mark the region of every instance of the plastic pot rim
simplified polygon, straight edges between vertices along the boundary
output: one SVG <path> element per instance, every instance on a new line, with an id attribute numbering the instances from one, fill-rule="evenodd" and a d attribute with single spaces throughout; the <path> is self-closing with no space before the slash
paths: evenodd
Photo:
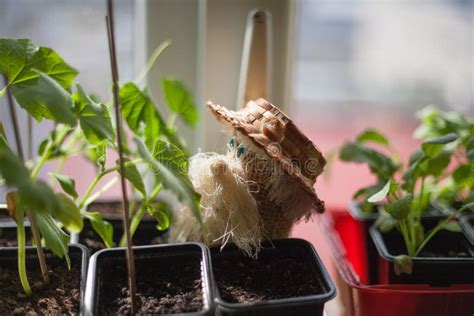
<path id="1" fill-rule="evenodd" d="M 157 245 L 152 245 L 134 246 L 132 251 L 154 249 L 178 248 L 181 246 L 193 246 L 198 247 L 201 251 L 201 274 L 203 293 L 203 309 L 197 312 L 191 313 L 184 313 L 181 315 L 206 315 L 214 312 L 214 306 L 213 302 L 214 298 L 213 283 L 214 285 L 213 276 L 210 269 L 210 257 L 209 248 L 204 244 L 197 242 L 186 242 L 182 243 Z M 90 257 L 89 264 L 90 268 L 88 271 L 85 293 L 84 306 L 85 315 L 87 316 L 95 314 L 94 308 L 96 304 L 97 288 L 97 270 L 99 257 L 105 253 L 124 253 L 127 249 L 124 247 L 116 247 L 99 250 Z M 178 316 L 182 314 L 174 314 Z"/>
<path id="2" fill-rule="evenodd" d="M 390 261 L 395 261 L 395 255 L 390 254 L 387 248 L 387 246 L 382 236 L 383 233 L 376 227 L 372 226 L 369 231 L 379 255 L 384 259 Z M 457 262 L 474 261 L 474 257 L 424 257 L 418 256 L 416 257 L 411 257 L 412 261 L 417 262 L 424 262 L 428 263 L 433 262 Z M 467 237 L 463 232 L 463 234 L 467 239 Z"/>
<path id="3" fill-rule="evenodd" d="M 251 308 L 256 310 L 271 307 L 290 307 L 293 305 L 298 306 L 314 304 L 320 303 L 324 304 L 336 296 L 336 289 L 327 271 L 313 245 L 304 239 L 298 238 L 283 238 L 285 239 L 268 240 L 263 244 L 268 244 L 284 242 L 298 242 L 309 248 L 313 257 L 316 261 L 321 273 L 322 279 L 320 283 L 328 289 L 325 293 L 312 295 L 303 296 L 269 300 L 267 301 L 255 303 L 230 303 L 225 301 L 221 298 L 216 282 L 215 285 L 216 288 L 215 293 L 215 301 L 219 308 L 228 311 L 235 311 L 244 310 Z M 232 243 L 227 246 L 235 247 Z M 212 268 L 212 254 L 211 257 L 211 272 Z"/>

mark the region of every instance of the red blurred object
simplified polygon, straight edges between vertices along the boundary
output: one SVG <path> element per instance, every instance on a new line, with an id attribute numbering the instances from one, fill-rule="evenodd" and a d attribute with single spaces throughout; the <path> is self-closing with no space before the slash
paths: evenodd
<path id="1" fill-rule="evenodd" d="M 368 279 L 363 274 L 366 269 L 367 260 L 365 256 L 365 244 L 360 227 L 346 211 L 332 211 L 325 214 L 320 220 L 335 264 L 341 277 L 339 287 L 344 287 L 338 290 L 349 295 L 343 295 L 344 303 L 352 315 L 369 316 L 377 316 L 381 315 L 388 316 L 439 316 L 450 316 L 454 315 L 465 316 L 472 316 L 474 312 L 474 284 L 464 285 L 455 285 L 447 287 L 431 287 L 427 285 L 412 285 L 408 284 L 390 285 L 368 285 L 363 281 Z"/>

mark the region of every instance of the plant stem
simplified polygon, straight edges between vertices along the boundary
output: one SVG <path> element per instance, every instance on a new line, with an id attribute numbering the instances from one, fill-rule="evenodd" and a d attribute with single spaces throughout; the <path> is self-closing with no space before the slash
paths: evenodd
<path id="1" fill-rule="evenodd" d="M 49 281 L 48 270 L 41 241 L 41 236 L 40 236 L 37 224 L 35 215 L 28 209 L 24 209 L 27 216 L 30 220 L 31 230 L 33 235 L 39 261 L 43 279 L 47 284 Z"/>
<path id="2" fill-rule="evenodd" d="M 17 206 L 17 222 L 16 220 L 17 226 L 18 252 L 18 268 L 20 280 L 23 288 L 25 292 L 28 297 L 32 293 L 30 285 L 27 277 L 26 268 L 26 250 L 25 246 L 26 244 L 26 240 L 24 222 L 24 215 L 23 210 L 18 210 L 19 208 Z"/>
<path id="3" fill-rule="evenodd" d="M 155 50 L 147 62 L 145 69 L 144 68 L 140 74 L 139 74 L 135 80 L 135 84 L 139 84 L 141 81 L 145 79 L 158 58 L 165 49 L 170 45 L 171 45 L 171 41 L 170 40 L 166 40 L 160 44 Z"/>
<path id="4" fill-rule="evenodd" d="M 132 238 L 140 222 L 143 217 L 147 207 L 156 197 L 161 190 L 162 188 L 162 184 L 158 184 L 154 189 L 150 195 L 148 196 L 146 200 L 142 201 L 142 204 L 139 211 L 135 213 L 132 219 L 130 230 L 130 235 L 131 233 Z M 120 247 L 124 247 L 126 242 L 126 236 L 127 235 L 123 234 L 119 243 Z"/>
<path id="5" fill-rule="evenodd" d="M 405 220 L 399 222 L 400 229 L 405 242 L 406 248 L 409 256 L 414 253 L 414 250 L 410 239 L 410 235 L 407 228 Z"/>
<path id="6" fill-rule="evenodd" d="M 85 205 L 88 199 L 97 185 L 104 176 L 113 172 L 119 170 L 120 166 L 113 166 L 115 167 L 108 168 L 104 170 L 99 172 L 96 176 L 93 181 L 88 188 L 81 201 L 78 206 L 79 209 L 82 209 Z M 145 162 L 141 159 L 136 159 L 132 161 L 125 162 L 125 167 L 127 167 L 131 165 L 140 163 Z"/>
<path id="7" fill-rule="evenodd" d="M 31 174 L 32 179 L 36 179 L 36 178 L 44 165 L 50 158 L 51 154 L 51 151 L 54 145 L 52 141 L 49 141 L 40 158 L 40 160 L 36 166 L 34 168 Z M 57 143 L 56 145 L 60 146 L 68 134 L 69 130 L 69 127 L 65 126 L 63 126 L 59 129 L 58 134 Z"/>
<path id="8" fill-rule="evenodd" d="M 106 22 L 112 75 L 112 80 L 113 100 L 115 112 L 116 129 L 120 171 L 121 184 L 123 208 L 123 228 L 126 234 L 127 244 L 126 250 L 128 273 L 128 281 L 130 297 L 131 313 L 135 314 L 136 298 L 136 282 L 135 265 L 132 240 L 130 233 L 130 226 L 129 209 L 125 176 L 125 171 L 122 136 L 121 120 L 119 98 L 119 80 L 117 56 L 115 46 L 114 18 L 113 17 L 113 4 L 112 0 L 107 0 L 107 11 Z"/>
<path id="9" fill-rule="evenodd" d="M 415 255 L 416 257 L 420 253 L 430 240 L 435 236 L 438 231 L 442 229 L 445 224 L 449 222 L 452 218 L 456 216 L 466 208 L 465 206 L 457 210 L 447 217 L 444 221 L 440 222 L 437 226 L 432 229 L 424 240 L 417 249 Z"/>
<path id="10" fill-rule="evenodd" d="M 30 221 L 31 229 L 33 235 L 42 274 L 44 282 L 49 282 L 48 270 L 47 267 L 41 242 L 40 234 L 37 226 L 36 219 L 29 209 L 25 209 L 25 212 Z M 12 95 L 11 94 L 10 88 L 7 88 L 8 103 L 10 110 L 11 118 L 14 129 L 16 140 L 18 154 L 23 163 L 25 163 L 21 139 L 21 136 L 19 130 L 15 107 Z M 20 279 L 26 277 L 26 272 L 25 270 L 23 277 L 20 270 Z M 21 258 L 18 256 L 18 260 L 19 267 Z M 21 223 L 18 225 L 22 225 L 25 223 Z M 25 283 L 23 279 L 22 284 Z M 29 290 L 31 294 L 31 287 Z M 24 234 L 24 228 L 23 231 Z"/>

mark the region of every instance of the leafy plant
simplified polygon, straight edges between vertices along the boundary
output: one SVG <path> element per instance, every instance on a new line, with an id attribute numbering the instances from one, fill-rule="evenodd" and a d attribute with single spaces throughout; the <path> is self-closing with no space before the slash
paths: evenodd
<path id="1" fill-rule="evenodd" d="M 474 202 L 474 119 L 457 112 L 444 112 L 433 106 L 427 106 L 416 114 L 422 122 L 415 132 L 415 137 L 425 141 L 431 138 L 438 137 L 450 133 L 457 135 L 458 139 L 454 143 L 453 157 L 455 162 L 455 167 L 449 174 L 441 187 L 435 192 L 437 199 L 449 205 L 454 205 L 457 201 L 458 204 Z"/>
<path id="2" fill-rule="evenodd" d="M 425 140 L 421 145 L 411 156 L 407 164 L 400 163 L 396 159 L 388 138 L 381 133 L 371 129 L 363 132 L 357 136 L 355 141 L 345 144 L 340 151 L 340 160 L 368 165 L 371 172 L 376 178 L 376 184 L 361 189 L 355 193 L 354 198 L 360 201 L 362 206 L 372 210 L 374 203 L 381 213 L 375 224 L 384 232 L 390 230 L 395 227 L 403 236 L 406 248 L 406 255 L 398 256 L 396 262 L 396 273 L 411 273 L 412 262 L 411 258 L 418 256 L 435 234 L 442 229 L 458 229 L 457 225 L 450 222 L 456 215 L 465 210 L 474 209 L 474 203 L 466 203 L 437 224 L 434 228 L 426 233 L 421 221 L 423 213 L 429 208 L 430 200 L 436 198 L 443 180 L 461 172 L 458 166 L 453 173 L 449 167 L 452 157 L 456 155 L 460 147 L 468 145 L 473 132 L 457 134 L 453 129 L 445 129 L 423 128 Z M 463 165 L 472 163 L 463 159 Z M 375 144 L 381 149 L 376 149 L 370 144 Z"/>
<path id="3" fill-rule="evenodd" d="M 86 206 L 96 199 L 101 192 L 110 187 L 111 182 L 105 184 L 100 190 L 95 190 L 106 175 L 120 172 L 118 163 L 107 168 L 107 149 L 115 149 L 115 130 L 108 107 L 86 92 L 79 84 L 73 85 L 78 72 L 70 66 L 52 49 L 35 45 L 28 39 L 0 39 L 0 72 L 6 76 L 8 85 L 1 90 L 0 96 L 10 91 L 18 103 L 28 114 L 39 122 L 45 119 L 53 121 L 55 126 L 39 147 L 37 160 L 25 162 L 12 150 L 3 133 L 0 133 L 0 180 L 14 189 L 7 197 L 10 212 L 17 224 L 19 274 L 25 292 L 30 295 L 31 291 L 26 275 L 25 258 L 25 233 L 23 221 L 26 213 L 33 226 L 37 226 L 45 246 L 69 262 L 67 253 L 69 237 L 66 232 L 80 232 L 83 226 L 83 217 L 87 218 L 108 247 L 112 246 L 113 233 L 112 226 L 102 218 L 101 212 L 86 212 Z M 134 149 L 126 147 L 127 158 L 125 164 L 124 176 L 132 185 L 141 204 L 140 209 L 133 215 L 132 232 L 136 229 L 146 211 L 158 220 L 158 229 L 166 229 L 169 224 L 169 211 L 155 200 L 161 188 L 173 190 L 181 200 L 198 213 L 199 197 L 192 188 L 186 174 L 188 154 L 176 131 L 160 114 L 148 93 L 133 83 L 126 83 L 120 88 L 121 110 L 137 145 Z M 187 90 L 176 80 L 164 79 L 165 99 L 169 101 L 170 110 L 192 126 L 197 121 L 197 111 Z M 82 196 L 77 192 L 74 179 L 60 173 L 64 162 L 74 155 L 85 155 L 97 168 L 97 174 Z M 45 164 L 51 161 L 57 161 L 56 171 L 50 174 L 51 185 L 37 178 Z M 139 169 L 140 165 L 149 165 L 154 171 L 153 183 L 146 187 L 143 173 Z M 63 192 L 55 192 L 51 186 L 56 181 Z M 40 242 L 36 242 L 38 251 L 42 251 Z"/>

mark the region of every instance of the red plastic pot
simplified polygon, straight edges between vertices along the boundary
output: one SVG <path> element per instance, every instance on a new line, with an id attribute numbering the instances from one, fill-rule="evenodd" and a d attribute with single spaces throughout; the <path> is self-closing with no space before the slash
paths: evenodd
<path id="1" fill-rule="evenodd" d="M 321 219 L 321 225 L 323 229 L 336 267 L 340 276 L 339 293 L 346 293 L 344 304 L 348 309 L 349 315 L 372 316 L 382 315 L 387 316 L 450 316 L 454 315 L 465 316 L 472 316 L 474 312 L 474 284 L 454 285 L 447 287 L 433 287 L 426 285 L 366 285 L 359 276 L 358 270 L 368 268 L 360 264 L 363 260 L 356 261 L 359 266 L 353 265 L 352 259 L 357 259 L 358 255 L 363 255 L 362 245 L 356 243 L 360 242 L 360 238 L 354 238 L 351 234 L 351 230 L 345 230 L 355 226 L 351 223 L 352 217 L 345 211 L 328 211 Z"/>

